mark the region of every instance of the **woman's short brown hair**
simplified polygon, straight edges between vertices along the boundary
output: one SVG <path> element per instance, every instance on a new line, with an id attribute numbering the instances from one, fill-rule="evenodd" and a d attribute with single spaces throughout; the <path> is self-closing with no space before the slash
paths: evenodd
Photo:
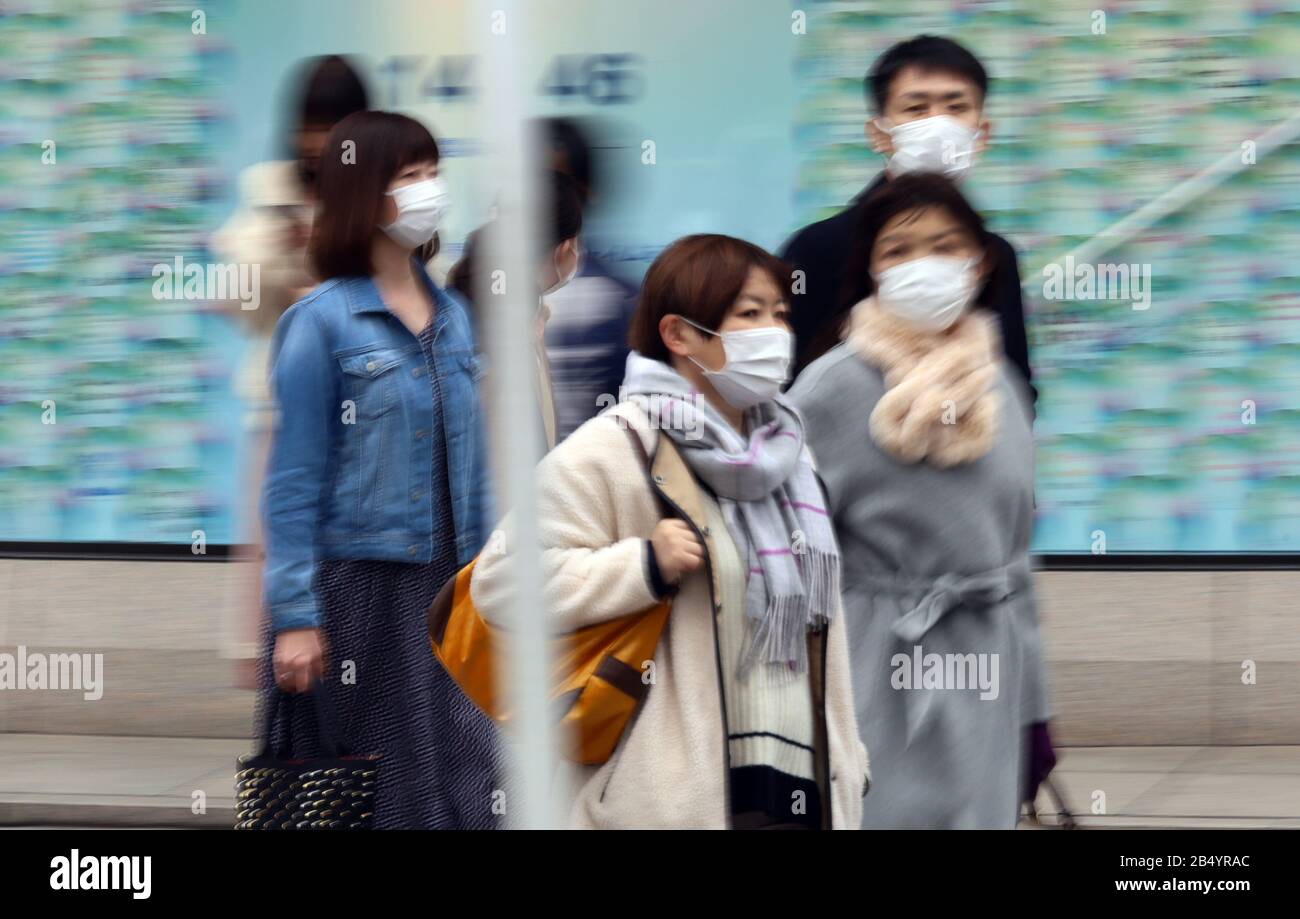
<path id="1" fill-rule="evenodd" d="M 763 249 L 744 240 L 717 234 L 698 234 L 684 237 L 672 243 L 655 259 L 644 278 L 637 306 L 630 325 L 629 345 L 643 356 L 670 363 L 672 357 L 659 332 L 660 319 L 669 314 L 680 315 L 707 329 L 716 330 L 743 289 L 751 269 L 757 267 L 769 274 L 788 304 L 791 298 L 791 274 L 789 266 Z"/>
<path id="2" fill-rule="evenodd" d="M 319 279 L 372 275 L 371 248 L 388 187 L 400 170 L 411 164 L 441 158 L 434 136 L 419 122 L 402 114 L 365 110 L 346 117 L 334 127 L 320 156 L 317 190 L 319 204 L 308 249 L 314 271 Z"/>

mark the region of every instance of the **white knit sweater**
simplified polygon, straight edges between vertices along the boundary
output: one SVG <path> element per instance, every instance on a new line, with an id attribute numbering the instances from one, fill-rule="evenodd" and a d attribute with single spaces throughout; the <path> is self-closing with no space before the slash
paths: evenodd
<path id="1" fill-rule="evenodd" d="M 814 743 L 813 701 L 808 671 L 795 675 L 761 663 L 742 675 L 740 664 L 746 645 L 749 621 L 744 609 L 747 576 L 761 576 L 746 571 L 716 500 L 706 501 L 707 523 L 714 535 L 714 567 L 720 574 L 721 598 L 717 621 L 726 704 L 731 767 L 769 766 L 784 774 L 811 781 L 816 780 L 812 750 Z"/>
<path id="2" fill-rule="evenodd" d="M 556 784 L 570 786 L 567 824 L 574 828 L 727 828 L 728 822 L 725 735 L 708 580 L 703 568 L 684 577 L 655 657 L 655 679 L 635 719 L 609 761 L 595 768 L 565 764 Z M 655 602 L 647 576 L 646 543 L 660 517 L 642 462 L 619 422 L 605 413 L 585 423 L 544 459 L 538 469 L 538 506 L 547 607 L 556 630 L 568 630 L 633 613 Z M 858 829 L 868 759 L 856 728 L 843 617 L 837 609 L 826 647 L 826 711 L 830 760 L 833 827 Z M 490 619 L 508 607 L 510 554 L 483 552 L 476 565 L 471 591 L 478 609 Z M 626 404 L 611 411 L 626 412 L 651 451 L 655 436 L 640 410 Z M 511 517 L 502 522 L 507 550 L 514 545 Z"/>

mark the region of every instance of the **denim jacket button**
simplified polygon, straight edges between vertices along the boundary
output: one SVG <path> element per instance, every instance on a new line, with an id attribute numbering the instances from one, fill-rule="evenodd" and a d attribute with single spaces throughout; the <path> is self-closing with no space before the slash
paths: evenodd
<path id="1" fill-rule="evenodd" d="M 413 556 L 417 554 L 419 546 L 415 545 L 408 546 L 408 555 Z"/>
<path id="2" fill-rule="evenodd" d="M 419 490 L 412 490 L 411 495 L 411 500 L 414 502 L 419 500 L 421 494 Z"/>
<path id="3" fill-rule="evenodd" d="M 414 367 L 412 371 L 412 376 L 418 378 L 421 374 L 422 368 L 418 367 Z"/>
<path id="4" fill-rule="evenodd" d="M 366 365 L 366 370 L 372 373 L 376 366 L 376 362 L 372 361 L 368 361 Z"/>
<path id="5" fill-rule="evenodd" d="M 415 437 L 418 439 L 423 439 L 427 432 L 422 429 L 415 431 Z"/>

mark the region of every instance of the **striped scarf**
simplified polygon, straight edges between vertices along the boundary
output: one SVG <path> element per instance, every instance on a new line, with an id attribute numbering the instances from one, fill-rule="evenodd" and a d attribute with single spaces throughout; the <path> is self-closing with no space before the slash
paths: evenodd
<path id="1" fill-rule="evenodd" d="M 747 572 L 746 605 L 747 639 L 740 666 L 743 675 L 757 660 L 801 673 L 807 671 L 806 632 L 820 628 L 832 619 L 840 591 L 840 558 L 828 512 L 804 439 L 803 422 L 795 409 L 780 396 L 745 412 L 747 435 L 739 434 L 708 401 L 668 364 L 634 353 L 629 356 L 623 391 L 651 418 L 651 424 L 669 436 L 697 478 L 713 492 Z"/>

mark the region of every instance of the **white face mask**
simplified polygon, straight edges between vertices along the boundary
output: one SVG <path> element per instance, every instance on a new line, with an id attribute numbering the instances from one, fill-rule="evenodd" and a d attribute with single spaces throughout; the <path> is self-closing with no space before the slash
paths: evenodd
<path id="1" fill-rule="evenodd" d="M 789 379 L 789 369 L 793 356 L 793 336 L 788 330 L 777 327 L 732 331 L 718 333 L 704 328 L 682 316 L 685 322 L 707 334 L 721 337 L 726 361 L 722 370 L 710 370 L 691 357 L 720 396 L 737 409 L 745 410 L 774 398 Z"/>
<path id="2" fill-rule="evenodd" d="M 889 171 L 893 176 L 911 172 L 938 172 L 956 181 L 962 179 L 969 171 L 975 158 L 975 145 L 981 135 L 979 131 L 948 115 L 938 115 L 887 128 L 877 122 L 877 127 L 889 134 L 894 151 L 889 160 Z"/>
<path id="3" fill-rule="evenodd" d="M 967 309 L 977 290 L 978 278 L 976 272 L 977 260 L 931 255 L 896 265 L 882 272 L 877 281 L 876 299 L 882 308 L 900 318 L 932 331 L 941 331 L 951 326 Z"/>
<path id="4" fill-rule="evenodd" d="M 393 197 L 398 209 L 398 217 L 394 222 L 382 228 L 393 240 L 404 247 L 415 249 L 430 241 L 436 232 L 448 208 L 449 194 L 444 180 L 440 176 L 397 188 L 387 194 Z"/>

